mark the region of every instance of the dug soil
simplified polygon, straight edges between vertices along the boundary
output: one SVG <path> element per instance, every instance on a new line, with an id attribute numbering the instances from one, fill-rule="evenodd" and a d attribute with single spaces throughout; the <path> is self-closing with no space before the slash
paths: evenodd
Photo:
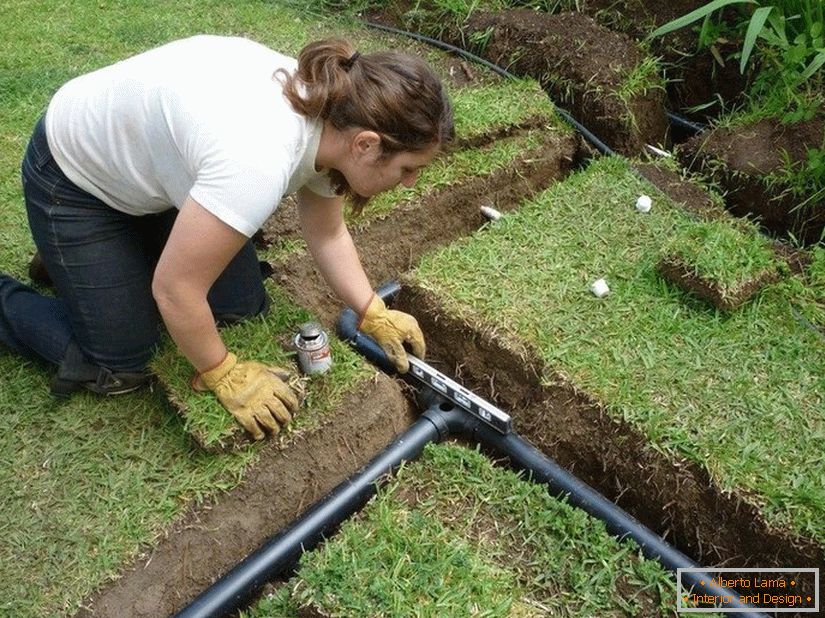
<path id="1" fill-rule="evenodd" d="M 696 121 L 705 121 L 720 113 L 719 97 L 729 105 L 740 103 L 748 84 L 747 76 L 740 74 L 738 62 L 733 55 L 741 50 L 741 42 L 721 38 L 713 43 L 713 48 L 698 49 L 695 27 L 691 25 L 651 40 L 649 44 L 653 55 L 660 57 L 668 81 L 667 88 L 668 108 Z M 644 41 L 654 30 L 707 4 L 706 0 L 672 0 L 666 3 L 659 0 L 583 0 L 581 10 L 606 27 L 625 34 L 638 41 Z M 728 8 L 725 17 L 732 17 L 735 10 Z"/>
<path id="2" fill-rule="evenodd" d="M 719 128 L 701 133 L 679 147 L 678 156 L 685 166 L 711 179 L 725 191 L 726 206 L 735 216 L 747 216 L 756 220 L 766 232 L 780 238 L 792 237 L 805 244 L 813 244 L 825 238 L 825 197 L 812 195 L 793 195 L 787 185 L 780 181 L 769 182 L 767 178 L 789 165 L 798 167 L 806 163 L 809 149 L 821 147 L 825 128 L 825 116 L 821 115 L 811 120 L 791 125 L 781 123 L 772 117 L 735 129 Z M 809 203 L 799 206 L 810 198 Z"/>
<path id="3" fill-rule="evenodd" d="M 481 38 L 485 41 L 478 55 L 516 75 L 537 79 L 557 104 L 568 109 L 572 116 L 610 148 L 623 154 L 632 156 L 641 153 L 646 143 L 662 145 L 669 143 L 668 126 L 664 108 L 664 92 L 655 85 L 632 94 L 621 95 L 622 85 L 647 56 L 638 43 L 627 36 L 604 27 L 584 13 L 551 14 L 525 9 L 515 9 L 492 13 L 480 11 L 471 14 L 461 31 L 442 25 L 440 37 L 446 43 L 466 48 L 466 41 Z M 403 10 L 385 11 L 370 16 L 370 20 L 402 29 L 407 27 Z"/>
<path id="4" fill-rule="evenodd" d="M 301 437 L 282 450 L 265 446 L 257 462 L 246 472 L 242 485 L 196 508 L 166 532 L 158 542 L 138 557 L 119 579 L 85 601 L 76 617 L 151 618 L 173 615 L 248 555 L 296 518 L 308 507 L 328 493 L 339 483 L 356 472 L 414 421 L 414 410 L 398 382 L 379 373 L 373 379 L 363 384 L 344 401 L 328 423 L 312 433 Z"/>
<path id="5" fill-rule="evenodd" d="M 494 331 L 451 318 L 433 295 L 406 281 L 394 305 L 415 314 L 428 338 L 428 357 L 444 374 L 457 376 L 464 385 L 508 412 L 513 418 L 514 427 L 518 434 L 701 564 L 746 567 L 784 567 L 790 565 L 824 568 L 823 545 L 815 539 L 802 538 L 769 526 L 746 494 L 726 491 L 717 486 L 704 469 L 684 459 L 674 459 L 653 448 L 639 431 L 608 414 L 603 405 L 557 374 L 547 386 L 546 369 L 535 360 L 539 355 L 523 342 L 503 341 Z"/>

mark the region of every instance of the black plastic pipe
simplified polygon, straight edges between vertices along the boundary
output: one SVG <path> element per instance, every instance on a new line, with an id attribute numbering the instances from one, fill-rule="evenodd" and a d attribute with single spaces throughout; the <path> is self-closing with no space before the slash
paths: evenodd
<path id="1" fill-rule="evenodd" d="M 706 126 L 690 120 L 683 116 L 668 110 L 666 112 L 667 117 L 671 124 L 690 132 L 694 134 L 698 134 L 705 130 Z"/>
<path id="2" fill-rule="evenodd" d="M 620 539 L 631 538 L 638 544 L 644 556 L 658 561 L 671 572 L 681 568 L 704 568 L 671 545 L 621 508 L 559 465 L 514 432 L 504 434 L 472 415 L 463 411 L 448 415 L 431 415 L 432 421 L 444 423 L 439 428 L 442 436 L 458 435 L 473 443 L 477 443 L 508 458 L 514 467 L 527 473 L 536 481 L 546 484 L 553 495 L 562 498 L 603 522 L 610 533 Z M 395 373 L 384 352 L 372 339 L 357 330 L 358 318 L 353 309 L 345 309 L 339 318 L 338 333 L 341 338 L 351 343 L 368 359 L 390 373 Z M 687 572 L 682 574 L 682 581 L 708 594 L 731 598 L 731 602 L 723 607 L 746 609 L 753 608 L 738 601 L 738 593 L 715 585 L 708 574 L 700 572 Z M 400 291 L 400 283 L 391 280 L 379 287 L 376 293 L 388 301 Z M 758 612 L 741 611 L 736 615 L 754 617 L 766 615 Z M 443 399 L 440 410 L 452 409 L 452 404 Z M 431 396 L 438 398 L 437 394 L 432 391 Z"/>
<path id="3" fill-rule="evenodd" d="M 427 444 L 438 440 L 440 436 L 436 425 L 425 414 L 355 475 L 341 483 L 325 497 L 310 508 L 296 520 L 256 550 L 197 597 L 185 608 L 176 614 L 177 618 L 212 618 L 224 616 L 245 604 L 264 584 L 292 567 L 303 552 L 312 549 L 330 532 L 362 507 L 375 492 L 375 482 L 384 475 L 394 470 L 404 461 L 416 459 Z"/>
<path id="4" fill-rule="evenodd" d="M 508 458 L 514 467 L 524 471 L 536 481 L 545 483 L 551 492 L 604 522 L 609 532 L 621 539 L 629 537 L 637 543 L 645 556 L 660 561 L 667 569 L 698 568 L 696 563 L 660 538 L 627 513 L 556 463 L 515 433 L 502 433 L 429 390 L 430 406 L 413 425 L 356 474 L 342 483 L 293 522 L 238 564 L 177 614 L 175 618 L 215 618 L 227 615 L 241 607 L 267 582 L 291 569 L 304 551 L 312 549 L 328 534 L 363 506 L 376 491 L 376 482 L 406 461 L 417 458 L 427 444 L 451 437 L 461 437 L 480 444 Z M 350 308 L 341 313 L 338 325 L 340 335 L 369 359 L 391 373 L 394 369 L 381 348 L 370 338 L 357 330 L 358 317 Z M 711 576 L 701 573 L 684 573 L 683 580 L 697 588 L 700 579 L 705 581 L 703 592 L 738 599 L 738 593 L 713 585 Z M 377 293 L 387 300 L 401 289 L 395 281 L 378 288 Z M 750 618 L 765 617 L 734 601 L 726 607 L 746 609 L 736 614 Z"/>

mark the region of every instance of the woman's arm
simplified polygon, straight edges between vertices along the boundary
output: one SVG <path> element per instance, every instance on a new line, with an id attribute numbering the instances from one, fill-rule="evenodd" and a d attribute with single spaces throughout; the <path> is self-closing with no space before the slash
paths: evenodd
<path id="1" fill-rule="evenodd" d="M 298 207 L 299 219 L 303 237 L 315 262 L 326 282 L 341 301 L 358 311 L 363 311 L 369 304 L 373 291 L 344 221 L 343 212 L 343 198 L 324 198 L 306 189 L 301 189 L 298 194 Z"/>
<path id="2" fill-rule="evenodd" d="M 242 234 L 221 221 L 188 196 L 177 217 L 154 274 L 152 292 L 169 333 L 181 352 L 199 372 L 215 367 L 227 356 L 227 350 L 220 337 L 206 295 L 215 281 L 248 239 Z"/>

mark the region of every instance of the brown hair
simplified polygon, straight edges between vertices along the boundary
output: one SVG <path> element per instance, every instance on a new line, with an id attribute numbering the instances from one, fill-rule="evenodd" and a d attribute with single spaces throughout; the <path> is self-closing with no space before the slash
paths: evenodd
<path id="1" fill-rule="evenodd" d="M 296 111 L 307 117 L 327 120 L 339 131 L 355 126 L 374 131 L 381 137 L 382 157 L 404 151 L 413 152 L 448 143 L 454 138 L 452 108 L 441 82 L 426 62 L 418 57 L 397 52 L 385 51 L 360 55 L 346 40 L 328 39 L 309 43 L 299 53 L 297 71 L 291 75 L 282 70 L 278 71 L 284 82 L 284 95 Z M 367 202 L 349 194 L 357 212 Z"/>

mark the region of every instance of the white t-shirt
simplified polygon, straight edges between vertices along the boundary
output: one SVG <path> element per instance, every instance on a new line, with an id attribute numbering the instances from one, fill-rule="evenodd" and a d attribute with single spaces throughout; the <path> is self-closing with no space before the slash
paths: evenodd
<path id="1" fill-rule="evenodd" d="M 251 237 L 274 211 L 284 196 L 304 186 L 323 197 L 334 197 L 328 176 L 315 170 L 314 164 L 323 125 L 297 113 L 283 96 L 281 84 L 273 75 L 279 67 L 293 72 L 297 61 L 246 39 L 203 35 L 176 41 L 67 82 L 54 96 L 45 115 L 48 143 L 58 165 L 72 182 L 117 210 L 140 216 L 182 206 L 187 194 L 228 225 Z"/>

